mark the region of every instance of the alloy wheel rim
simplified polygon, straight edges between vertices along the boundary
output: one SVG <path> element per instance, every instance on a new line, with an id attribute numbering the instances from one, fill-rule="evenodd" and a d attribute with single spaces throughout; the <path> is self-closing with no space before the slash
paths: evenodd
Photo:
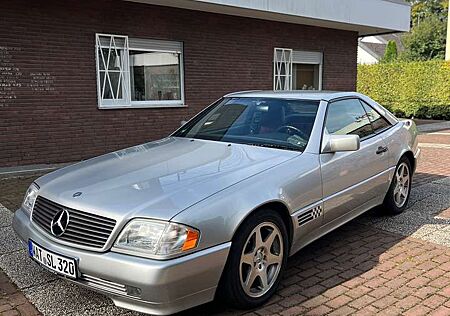
<path id="1" fill-rule="evenodd" d="M 241 256 L 239 267 L 241 285 L 245 293 L 251 297 L 257 298 L 262 296 L 270 290 L 276 281 L 282 265 L 284 253 L 283 252 L 283 241 L 281 233 L 278 227 L 274 224 L 270 222 L 264 222 L 255 227 L 250 234 L 245 243 Z"/>
<path id="2" fill-rule="evenodd" d="M 403 207 L 407 200 L 410 188 L 410 174 L 408 165 L 404 162 L 399 165 L 397 169 L 395 176 L 396 177 L 395 181 L 394 195 L 393 193 L 394 198 L 394 202 L 398 208 Z"/>

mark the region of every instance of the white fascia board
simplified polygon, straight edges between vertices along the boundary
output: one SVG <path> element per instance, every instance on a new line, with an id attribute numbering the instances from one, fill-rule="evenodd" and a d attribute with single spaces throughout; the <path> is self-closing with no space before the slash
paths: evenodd
<path id="1" fill-rule="evenodd" d="M 400 0 L 126 0 L 128 1 L 182 8 L 224 14 L 241 16 L 285 22 L 356 31 L 360 36 L 378 34 L 409 31 L 410 25 L 410 5 Z"/>
<path id="2" fill-rule="evenodd" d="M 368 36 L 360 38 L 360 41 L 366 43 L 371 43 L 382 44 L 386 44 L 386 43 L 381 41 L 378 36 Z"/>

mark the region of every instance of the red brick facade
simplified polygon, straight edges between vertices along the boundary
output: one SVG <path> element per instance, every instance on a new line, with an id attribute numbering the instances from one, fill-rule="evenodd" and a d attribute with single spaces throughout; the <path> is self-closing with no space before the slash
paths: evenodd
<path id="1" fill-rule="evenodd" d="M 228 92 L 252 89 L 272 89 L 273 47 L 284 47 L 302 50 L 322 51 L 324 55 L 323 76 L 323 88 L 333 90 L 354 90 L 356 83 L 356 67 L 357 33 L 352 32 L 208 13 L 122 1 L 86 1 L 82 0 L 52 1 L 36 1 L 17 0 L 0 2 L 0 167 L 42 163 L 54 163 L 81 160 L 110 151 L 166 136 L 178 126 L 180 121 L 190 117 L 217 98 Z M 102 110 L 97 109 L 95 51 L 95 33 L 123 34 L 132 37 L 182 41 L 184 45 L 185 108 L 126 109 Z"/>

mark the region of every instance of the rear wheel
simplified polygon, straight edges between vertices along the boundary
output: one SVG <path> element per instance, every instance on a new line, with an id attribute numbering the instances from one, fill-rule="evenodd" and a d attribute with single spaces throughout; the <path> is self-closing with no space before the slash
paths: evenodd
<path id="1" fill-rule="evenodd" d="M 391 185 L 387 194 L 384 201 L 383 205 L 387 211 L 391 214 L 399 214 L 403 212 L 406 208 L 409 198 L 411 189 L 412 177 L 412 171 L 410 162 L 407 157 L 402 157 L 399 162 L 396 168 L 394 176 L 392 180 Z"/>
<path id="2" fill-rule="evenodd" d="M 248 218 L 240 227 L 233 241 L 226 267 L 221 282 L 221 290 L 222 298 L 232 305 L 238 308 L 250 308 L 258 306 L 267 301 L 273 294 L 278 286 L 286 263 L 288 248 L 287 230 L 281 216 L 276 212 L 272 210 L 262 210 Z"/>

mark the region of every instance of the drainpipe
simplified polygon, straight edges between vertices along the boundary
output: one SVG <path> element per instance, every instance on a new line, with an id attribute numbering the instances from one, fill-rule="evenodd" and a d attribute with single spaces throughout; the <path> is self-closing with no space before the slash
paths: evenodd
<path id="1" fill-rule="evenodd" d="M 446 49 L 445 60 L 450 61 L 450 0 L 449 1 L 448 15 L 447 22 L 447 32 L 446 45 Z"/>

